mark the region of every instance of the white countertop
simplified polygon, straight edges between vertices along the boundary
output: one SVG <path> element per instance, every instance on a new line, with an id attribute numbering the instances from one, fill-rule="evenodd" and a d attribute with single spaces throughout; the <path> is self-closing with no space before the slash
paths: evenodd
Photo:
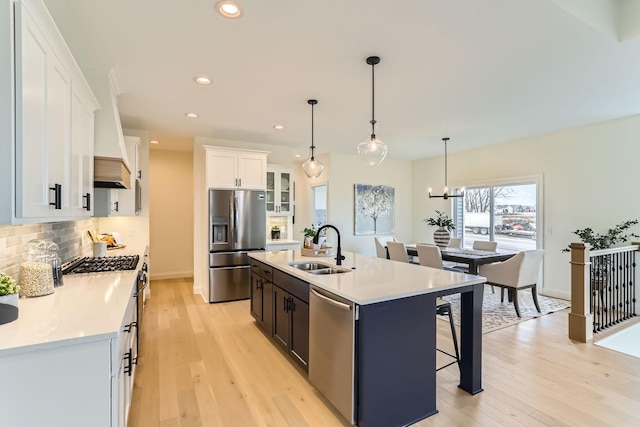
<path id="1" fill-rule="evenodd" d="M 75 344 L 73 342 L 98 340 L 117 336 L 137 279 L 137 270 L 132 270 L 101 273 L 69 274 L 63 276 L 63 286 L 56 288 L 53 294 L 32 298 L 20 298 L 19 303 L 19 316 L 17 320 L 0 326 L 0 356 L 27 351 Z M 141 258 L 137 268 L 141 266 L 143 250 L 136 253 L 131 247 L 107 252 L 109 256 L 139 254 Z"/>
<path id="2" fill-rule="evenodd" d="M 267 240 L 266 243 L 269 246 L 274 245 L 283 245 L 296 244 L 301 245 L 301 242 L 297 240 L 287 239 L 278 239 L 276 240 Z"/>
<path id="3" fill-rule="evenodd" d="M 340 266 L 336 266 L 335 257 L 306 257 L 301 255 L 300 250 L 277 252 L 251 252 L 249 256 L 323 289 L 361 305 L 376 303 L 448 289 L 486 282 L 485 278 L 468 274 L 436 269 L 348 252 L 342 252 L 346 258 Z M 339 274 L 316 275 L 300 270 L 287 264 L 298 261 L 317 262 L 353 271 Z"/>

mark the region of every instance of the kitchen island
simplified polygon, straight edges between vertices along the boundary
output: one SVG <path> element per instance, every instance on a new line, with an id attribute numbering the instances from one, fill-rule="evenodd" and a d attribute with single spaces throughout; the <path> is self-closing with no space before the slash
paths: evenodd
<path id="1" fill-rule="evenodd" d="M 481 321 L 484 278 L 462 273 L 434 269 L 346 252 L 341 266 L 337 266 L 333 258 L 303 257 L 299 251 L 252 253 L 252 287 L 262 291 L 262 317 L 256 316 L 255 309 L 259 299 L 252 296 L 252 313 L 260 326 L 278 342 L 279 324 L 278 317 L 280 310 L 297 312 L 296 307 L 301 307 L 298 322 L 293 316 L 289 321 L 289 338 L 288 349 L 295 361 L 308 362 L 309 373 L 313 371 L 313 354 L 306 358 L 304 327 L 309 328 L 309 311 L 314 316 L 313 297 L 308 305 L 309 286 L 352 303 L 355 319 L 353 346 L 353 413 L 342 409 L 329 395 L 328 398 L 348 420 L 362 427 L 398 425 L 409 425 L 436 413 L 436 297 L 461 292 L 461 333 L 460 388 L 471 394 L 482 392 L 481 379 L 481 356 L 482 346 Z M 333 274 L 317 274 L 297 268 L 291 264 L 322 263 L 343 272 Z"/>

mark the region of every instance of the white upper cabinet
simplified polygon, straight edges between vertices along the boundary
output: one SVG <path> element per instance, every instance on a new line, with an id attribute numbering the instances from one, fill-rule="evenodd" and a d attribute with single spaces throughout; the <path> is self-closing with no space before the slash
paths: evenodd
<path id="1" fill-rule="evenodd" d="M 268 165 L 266 177 L 266 206 L 267 214 L 271 215 L 292 216 L 293 214 L 294 194 L 293 167 L 274 165 Z"/>
<path id="2" fill-rule="evenodd" d="M 93 105 L 89 102 L 90 98 L 78 85 L 74 85 L 72 89 L 71 106 L 71 132 L 70 173 L 70 205 L 73 217 L 91 217 L 93 210 L 93 167 L 94 147 L 93 143 L 94 127 L 94 118 Z"/>
<path id="3" fill-rule="evenodd" d="M 0 13 L 0 28 L 4 35 L 8 26 L 14 33 L 9 32 L 13 44 L 0 44 L 0 62 L 8 60 L 14 63 L 15 74 L 7 76 L 14 88 L 13 96 L 8 100 L 3 99 L 0 107 L 1 123 L 8 123 L 5 115 L 15 117 L 12 139 L 13 150 L 10 157 L 1 159 L 0 167 L 11 167 L 15 178 L 1 182 L 0 195 L 5 195 L 16 202 L 9 211 L 5 206 L 0 212 L 0 223 L 42 222 L 46 221 L 87 217 L 91 215 L 91 205 L 93 169 L 93 114 L 98 105 L 88 85 L 44 5 L 40 0 L 23 0 L 14 4 L 14 27 L 4 20 L 8 17 Z M 0 68 L 0 78 L 5 79 L 4 69 Z M 15 157 L 14 168 L 7 164 Z"/>
<path id="4" fill-rule="evenodd" d="M 206 154 L 206 182 L 208 188 L 229 189 L 251 189 L 264 190 L 266 186 L 267 152 L 250 150 L 242 150 L 205 146 Z"/>

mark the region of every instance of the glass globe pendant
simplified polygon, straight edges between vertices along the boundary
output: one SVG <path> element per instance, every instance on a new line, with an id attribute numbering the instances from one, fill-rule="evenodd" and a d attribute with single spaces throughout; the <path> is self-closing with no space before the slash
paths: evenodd
<path id="1" fill-rule="evenodd" d="M 323 163 L 315 159 L 314 154 L 314 148 L 315 150 L 314 141 L 314 106 L 319 102 L 315 99 L 311 99 L 307 102 L 312 106 L 311 134 L 311 138 L 310 157 L 302 166 L 303 171 L 307 177 L 312 178 L 316 178 L 320 176 L 324 168 Z"/>
<path id="2" fill-rule="evenodd" d="M 372 127 L 371 138 L 363 142 L 358 145 L 358 152 L 361 157 L 368 165 L 373 166 L 381 164 L 387 155 L 388 149 L 387 144 L 375 136 L 375 127 L 376 123 L 375 116 L 375 90 L 374 67 L 380 62 L 380 58 L 376 56 L 371 56 L 366 59 L 366 63 L 372 66 L 372 118 L 370 122 Z"/>

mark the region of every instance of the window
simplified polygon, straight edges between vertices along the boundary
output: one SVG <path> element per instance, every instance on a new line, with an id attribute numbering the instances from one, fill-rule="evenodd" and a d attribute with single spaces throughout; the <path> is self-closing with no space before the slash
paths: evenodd
<path id="1" fill-rule="evenodd" d="M 536 249 L 538 245 L 537 227 L 541 218 L 538 212 L 538 182 L 533 180 L 528 182 L 506 183 L 501 185 L 473 186 L 465 191 L 465 198 L 454 199 L 453 213 L 456 224 L 456 237 L 461 238 L 465 247 L 472 247 L 474 241 L 497 241 L 499 247 L 516 251 Z"/>
<path id="2" fill-rule="evenodd" d="M 319 227 L 327 223 L 327 185 L 326 184 L 322 185 L 314 186 L 312 187 L 313 195 L 313 224 Z"/>

